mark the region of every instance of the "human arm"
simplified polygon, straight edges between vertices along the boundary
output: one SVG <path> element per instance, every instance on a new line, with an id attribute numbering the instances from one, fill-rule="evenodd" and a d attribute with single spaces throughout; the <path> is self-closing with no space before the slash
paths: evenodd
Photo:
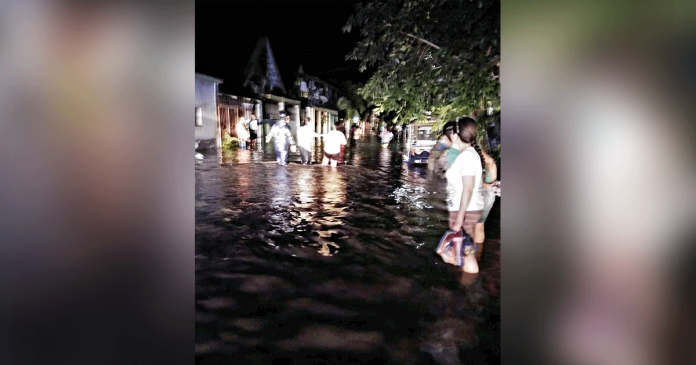
<path id="1" fill-rule="evenodd" d="M 271 138 L 272 139 L 275 132 L 275 126 L 273 126 L 268 134 L 265 139 L 266 143 L 270 142 Z"/>
<path id="2" fill-rule="evenodd" d="M 497 180 L 497 165 L 494 159 L 484 151 L 482 151 L 487 170 L 492 182 L 498 181 Z"/>
<path id="3" fill-rule="evenodd" d="M 490 178 L 491 183 L 482 182 L 482 186 L 486 188 L 491 187 L 497 180 L 497 165 L 494 159 L 484 151 L 482 151 L 483 156 L 486 167 L 488 177 Z"/>
<path id="4" fill-rule="evenodd" d="M 285 133 L 288 143 L 291 146 L 295 146 L 295 144 L 290 127 L 286 126 Z"/>
<path id="5" fill-rule="evenodd" d="M 457 214 L 454 224 L 451 225 L 450 229 L 457 231 L 462 227 L 465 220 L 467 208 L 473 197 L 476 175 L 481 173 L 480 166 L 480 158 L 477 154 L 473 152 L 473 148 L 461 152 L 457 157 L 450 168 L 455 175 L 451 177 L 457 179 L 461 179 L 462 184 L 459 208 Z"/>

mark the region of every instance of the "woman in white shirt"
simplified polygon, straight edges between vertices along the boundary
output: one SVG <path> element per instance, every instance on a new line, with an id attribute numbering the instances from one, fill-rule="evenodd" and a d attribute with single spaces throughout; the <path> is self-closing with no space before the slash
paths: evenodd
<path id="1" fill-rule="evenodd" d="M 306 164 L 311 163 L 311 151 L 314 140 L 314 138 L 318 138 L 324 136 L 315 132 L 308 123 L 310 119 L 306 117 L 301 121 L 301 125 L 298 130 L 297 135 L 298 144 L 300 151 L 302 164 Z"/>
<path id="2" fill-rule="evenodd" d="M 329 161 L 331 162 L 331 166 L 335 167 L 337 164 L 341 150 L 341 145 L 346 145 L 347 141 L 345 135 L 340 131 L 338 130 L 343 124 L 342 120 L 336 123 L 334 129 L 328 133 L 324 136 L 324 151 L 325 155 L 322 161 L 322 165 L 328 165 Z"/>
<path id="3" fill-rule="evenodd" d="M 250 139 L 250 148 L 252 149 L 256 149 L 256 141 L 258 137 L 258 122 L 257 118 L 255 114 L 251 114 L 251 117 L 248 124 L 249 125 Z"/>
<path id="4" fill-rule="evenodd" d="M 477 151 L 477 146 L 475 140 L 477 131 L 476 123 L 473 119 L 466 117 L 458 120 L 455 126 L 455 132 L 451 136 L 453 144 L 456 144 L 461 152 L 446 172 L 447 184 L 447 204 L 449 212 L 449 225 L 451 230 L 458 231 L 463 228 L 468 235 L 473 238 L 475 225 L 479 222 L 484 208 L 484 201 L 481 191 L 484 169 L 484 163 L 481 156 Z M 465 254 L 470 260 L 473 254 L 469 249 Z M 480 247 L 477 243 L 476 251 L 480 252 Z"/>
<path id="5" fill-rule="evenodd" d="M 246 143 L 248 142 L 250 135 L 246 125 L 247 123 L 245 118 L 241 116 L 238 120 L 236 127 L 236 131 L 237 137 L 239 140 L 239 145 L 241 149 L 246 149 Z"/>

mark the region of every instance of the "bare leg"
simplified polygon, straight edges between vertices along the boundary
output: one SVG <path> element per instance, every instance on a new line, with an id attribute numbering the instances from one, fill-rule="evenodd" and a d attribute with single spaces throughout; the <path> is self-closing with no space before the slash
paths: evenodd
<path id="1" fill-rule="evenodd" d="M 478 244 L 483 242 L 485 240 L 485 236 L 484 223 L 478 223 L 475 225 L 474 236 L 474 242 Z"/>

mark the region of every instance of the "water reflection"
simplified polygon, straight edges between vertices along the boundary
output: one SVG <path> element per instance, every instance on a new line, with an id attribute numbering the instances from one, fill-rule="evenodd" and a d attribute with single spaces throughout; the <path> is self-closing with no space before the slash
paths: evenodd
<path id="1" fill-rule="evenodd" d="M 271 205 L 280 208 L 286 208 L 291 204 L 293 199 L 291 186 L 289 183 L 290 179 L 289 174 L 288 167 L 286 166 L 275 165 L 273 169 L 271 181 L 268 185 L 272 199 Z"/>
<path id="2" fill-rule="evenodd" d="M 199 358 L 216 356 L 223 363 L 271 363 L 281 358 L 304 364 L 342 364 L 347 357 L 368 364 L 377 357 L 387 364 L 414 363 L 440 363 L 462 359 L 472 362 L 497 362 L 498 330 L 498 256 L 486 254 L 480 262 L 480 274 L 473 279 L 460 281 L 460 274 L 454 267 L 443 265 L 433 250 L 448 223 L 443 199 L 444 181 L 431 178 L 404 165 L 400 154 L 382 148 L 377 140 L 346 151 L 346 164 L 335 168 L 317 165 L 305 166 L 292 162 L 287 166 L 276 166 L 272 151 L 232 151 L 221 154 L 220 160 L 206 157 L 196 168 L 196 353 Z M 419 195 L 411 201 L 405 195 L 399 204 L 391 194 L 401 187 Z M 421 203 L 432 209 L 418 209 L 415 205 Z"/>
<path id="3" fill-rule="evenodd" d="M 252 152 L 249 150 L 239 150 L 236 156 L 236 162 L 241 164 L 250 163 L 252 159 Z"/>
<path id="4" fill-rule="evenodd" d="M 292 185 L 297 189 L 296 193 L 299 201 L 299 206 L 305 208 L 307 207 L 307 204 L 312 202 L 313 191 L 312 190 L 315 185 L 312 174 L 313 169 L 309 167 L 302 168 L 295 174 L 296 178 Z"/>
<path id="5" fill-rule="evenodd" d="M 379 161 L 380 159 L 380 165 L 385 166 L 385 167 L 389 165 L 391 154 L 391 152 L 389 148 L 382 148 L 380 152 L 380 156 Z"/>
<path id="6" fill-rule="evenodd" d="M 237 194 L 241 201 L 241 206 L 244 206 L 250 196 L 249 193 L 251 182 L 251 174 L 244 172 L 246 173 L 237 174 L 238 182 L 238 190 Z"/>
<path id="7" fill-rule="evenodd" d="M 289 182 L 290 182 L 288 167 L 273 164 L 271 165 L 258 165 L 266 168 L 265 177 L 267 183 L 254 189 L 257 197 L 259 193 L 269 197 L 268 203 L 255 208 L 255 210 L 262 209 L 253 215 L 247 215 L 247 219 L 255 221 L 262 217 L 266 217 L 269 223 L 268 234 L 262 238 L 267 244 L 277 249 L 279 248 L 278 244 L 282 244 L 283 236 L 295 230 L 295 223 L 292 219 L 292 207 L 293 197 Z M 258 188 L 265 190 L 260 192 Z M 254 174 L 258 178 L 258 174 Z"/>
<path id="8" fill-rule="evenodd" d="M 339 172 L 338 168 L 330 167 L 325 167 L 322 178 L 322 196 L 321 200 L 322 214 L 321 225 L 329 229 L 323 229 L 319 231 L 319 242 L 320 247 L 318 251 L 322 256 L 334 256 L 340 247 L 336 242 L 332 242 L 332 239 L 341 234 L 335 229 L 343 225 L 343 219 L 346 215 L 345 209 L 346 189 L 344 179 L 344 173 Z"/>
<path id="9" fill-rule="evenodd" d="M 342 212 L 338 207 L 345 199 L 346 195 L 345 187 L 343 179 L 343 174 L 338 172 L 336 168 L 327 167 L 323 174 L 322 185 L 323 191 L 322 198 L 323 206 L 327 213 L 334 217 L 338 217 L 341 216 Z"/>

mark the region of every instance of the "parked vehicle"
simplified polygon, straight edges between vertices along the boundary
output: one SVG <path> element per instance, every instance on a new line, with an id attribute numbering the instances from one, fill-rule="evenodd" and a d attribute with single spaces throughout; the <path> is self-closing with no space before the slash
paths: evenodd
<path id="1" fill-rule="evenodd" d="M 430 155 L 430 151 L 437 142 L 437 137 L 436 130 L 433 129 L 433 123 L 412 123 L 405 129 L 406 133 L 405 140 L 404 160 L 413 165 L 427 165 Z"/>

